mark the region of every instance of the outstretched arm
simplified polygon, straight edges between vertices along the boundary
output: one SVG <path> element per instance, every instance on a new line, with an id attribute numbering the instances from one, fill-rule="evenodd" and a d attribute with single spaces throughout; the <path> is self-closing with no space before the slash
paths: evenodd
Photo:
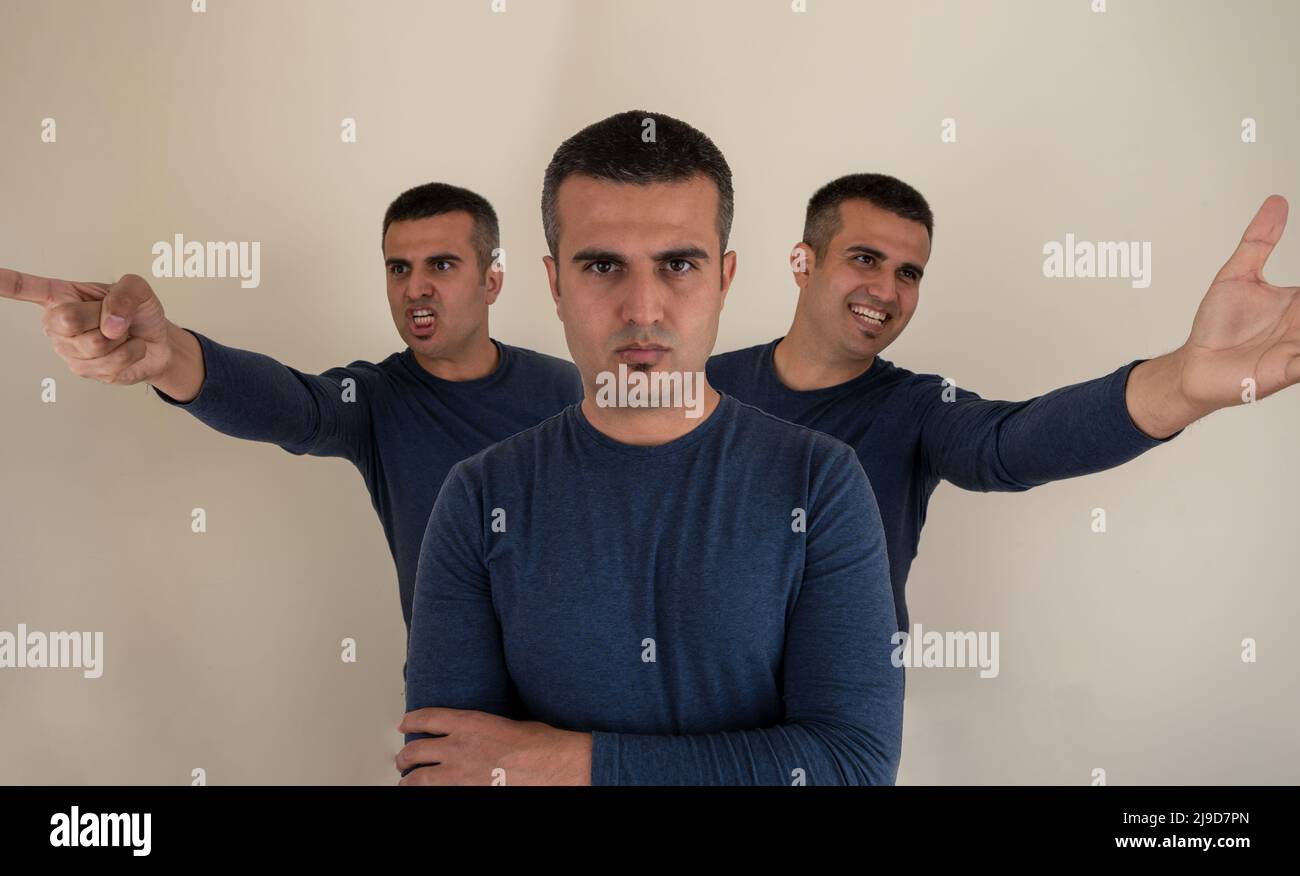
<path id="1" fill-rule="evenodd" d="M 969 390 L 945 385 L 938 375 L 928 375 L 912 389 L 919 413 L 921 461 L 932 474 L 964 489 L 982 491 L 1022 491 L 1048 482 L 1092 473 L 1115 467 L 1172 438 L 1156 439 L 1138 427 L 1126 403 L 1127 386 L 1144 360 L 1136 360 L 1103 377 L 1057 389 L 1023 402 L 984 399 Z"/>
<path id="2" fill-rule="evenodd" d="M 1188 340 L 1174 352 L 1148 360 L 1135 360 L 1104 377 L 1058 389 L 1024 402 L 986 400 L 968 391 L 944 387 L 936 380 L 918 387 L 922 452 L 931 472 L 965 489 L 1014 491 L 1114 467 L 1178 435 L 1189 424 L 1218 409 L 1263 398 L 1300 381 L 1300 288 L 1268 285 L 1260 273 L 1286 224 L 1287 204 L 1279 195 L 1266 199 L 1230 259 L 1219 272 L 1198 308 Z"/>
<path id="3" fill-rule="evenodd" d="M 222 345 L 168 321 L 161 302 L 146 280 L 136 275 L 125 275 L 117 283 L 71 282 L 0 269 L 0 296 L 41 305 L 44 330 L 56 351 L 74 374 L 114 385 L 151 384 L 164 402 L 183 407 L 209 426 L 232 436 L 277 444 L 291 453 L 346 457 L 354 461 L 362 457 L 370 435 L 370 408 L 357 385 L 348 392 L 343 380 L 359 376 L 348 369 L 333 369 L 321 375 L 304 374 L 263 355 Z"/>

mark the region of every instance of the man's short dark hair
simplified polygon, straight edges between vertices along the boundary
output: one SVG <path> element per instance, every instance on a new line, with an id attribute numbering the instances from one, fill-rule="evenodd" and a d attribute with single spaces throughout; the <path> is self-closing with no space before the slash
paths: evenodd
<path id="1" fill-rule="evenodd" d="M 559 222 L 557 212 L 557 193 L 562 182 L 571 175 L 583 175 L 602 180 L 643 185 L 655 183 L 685 181 L 702 174 L 716 185 L 718 193 L 717 227 L 722 252 L 726 252 L 734 211 L 734 193 L 730 169 L 721 152 L 707 136 L 687 123 L 661 113 L 633 110 L 616 114 L 586 127 L 563 142 L 556 150 L 545 172 L 541 208 L 546 239 L 552 258 L 558 258 Z M 653 140 L 647 140 L 647 120 L 653 120 Z"/>
<path id="2" fill-rule="evenodd" d="M 882 174 L 864 173 L 843 176 L 830 182 L 816 191 L 808 203 L 802 241 L 813 249 L 819 261 L 825 258 L 830 243 L 841 227 L 839 205 L 847 200 L 860 199 L 902 218 L 922 223 L 932 241 L 933 235 L 933 216 L 927 201 L 917 190 L 894 177 Z"/>
<path id="3" fill-rule="evenodd" d="M 439 182 L 432 182 L 406 190 L 390 204 L 385 214 L 380 247 L 392 222 L 417 220 L 458 211 L 467 212 L 473 220 L 472 243 L 477 259 L 480 272 L 485 272 L 493 261 L 493 252 L 501 246 L 497 214 L 485 198 L 467 189 Z"/>

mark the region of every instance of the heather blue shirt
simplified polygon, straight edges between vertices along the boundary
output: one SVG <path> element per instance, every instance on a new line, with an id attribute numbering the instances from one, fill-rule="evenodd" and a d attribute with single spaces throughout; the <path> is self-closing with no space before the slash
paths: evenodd
<path id="1" fill-rule="evenodd" d="M 572 362 L 494 341 L 501 356 L 493 373 L 475 380 L 451 381 L 436 377 L 418 364 L 410 347 L 375 364 L 359 360 L 317 375 L 303 373 L 262 354 L 225 346 L 191 330 L 200 343 L 207 375 L 197 397 L 183 405 L 155 388 L 165 402 L 183 408 L 214 429 L 235 437 L 272 443 L 293 454 L 345 458 L 355 465 L 364 479 L 396 565 L 403 618 L 409 630 L 416 569 L 422 537 L 435 499 L 448 470 L 457 462 L 514 433 L 534 425 L 583 397 L 581 376 Z"/>
<path id="2" fill-rule="evenodd" d="M 785 420 L 834 436 L 853 447 L 870 480 L 886 532 L 898 629 L 910 629 L 904 589 L 926 517 L 928 500 L 941 479 L 972 491 L 1023 491 L 1047 482 L 1101 471 L 1121 464 L 1181 433 L 1159 440 L 1146 435 L 1131 420 L 1125 398 L 1127 377 L 1140 358 L 1101 378 L 1063 387 L 1023 402 L 985 400 L 960 386 L 949 392 L 953 400 L 945 402 L 941 375 L 914 373 L 877 356 L 864 374 L 837 386 L 796 392 L 779 382 L 772 357 L 780 338 L 765 344 L 713 356 L 706 366 L 710 385 Z"/>
<path id="3" fill-rule="evenodd" d="M 433 706 L 481 711 L 593 734 L 591 784 L 889 784 L 895 781 L 901 743 L 903 677 L 891 661 L 894 614 L 884 539 L 871 487 L 852 449 L 833 438 L 784 422 L 724 394 L 716 410 L 688 434 L 659 446 L 623 445 L 593 428 L 577 405 L 454 466 L 434 506 L 420 558 L 407 662 L 407 711 Z"/>

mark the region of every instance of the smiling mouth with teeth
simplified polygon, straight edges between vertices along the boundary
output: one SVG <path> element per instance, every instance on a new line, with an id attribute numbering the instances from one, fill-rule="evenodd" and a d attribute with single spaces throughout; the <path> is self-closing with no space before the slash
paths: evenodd
<path id="1" fill-rule="evenodd" d="M 849 306 L 850 311 L 863 320 L 878 327 L 883 326 L 891 317 L 886 313 L 879 311 L 861 305 L 851 304 Z"/>

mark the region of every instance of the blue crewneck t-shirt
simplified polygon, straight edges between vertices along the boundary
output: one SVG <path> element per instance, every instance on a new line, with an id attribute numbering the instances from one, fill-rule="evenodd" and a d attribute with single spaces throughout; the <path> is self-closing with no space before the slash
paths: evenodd
<path id="1" fill-rule="evenodd" d="M 292 454 L 345 458 L 361 472 L 396 565 L 401 607 L 408 630 L 419 549 L 432 506 L 446 474 L 454 464 L 519 431 L 536 424 L 583 397 L 581 376 L 572 362 L 492 340 L 500 354 L 496 370 L 481 378 L 463 381 L 442 380 L 421 366 L 409 346 L 376 364 L 361 360 L 317 374 L 306 374 L 261 354 L 226 346 L 191 330 L 202 346 L 206 375 L 198 396 L 183 405 L 155 388 L 161 400 L 186 410 L 212 428 L 235 437 L 275 444 Z"/>
<path id="2" fill-rule="evenodd" d="M 577 405 L 452 467 L 434 507 L 420 557 L 407 663 L 407 707 L 469 709 L 593 733 L 592 784 L 889 784 L 895 780 L 901 744 L 903 670 L 892 663 L 894 618 L 885 542 L 870 485 L 852 449 L 834 438 L 787 423 L 724 394 L 713 413 L 686 435 L 655 447 L 624 444 L 595 429 Z"/>
<path id="3" fill-rule="evenodd" d="M 777 378 L 773 357 L 779 338 L 768 343 L 713 356 L 706 365 L 710 385 L 785 420 L 831 435 L 853 447 L 869 478 L 885 528 L 899 630 L 910 629 L 904 589 L 915 556 L 930 497 L 941 479 L 973 491 L 1023 491 L 1047 482 L 1101 471 L 1121 464 L 1182 433 L 1156 440 L 1139 430 L 1129 415 L 1125 397 L 1128 374 L 1142 359 L 1132 361 L 1104 377 L 1063 387 L 1023 402 L 988 400 L 965 388 L 946 386 L 941 375 L 908 371 L 877 355 L 864 374 L 835 386 L 805 391 L 790 390 Z"/>

